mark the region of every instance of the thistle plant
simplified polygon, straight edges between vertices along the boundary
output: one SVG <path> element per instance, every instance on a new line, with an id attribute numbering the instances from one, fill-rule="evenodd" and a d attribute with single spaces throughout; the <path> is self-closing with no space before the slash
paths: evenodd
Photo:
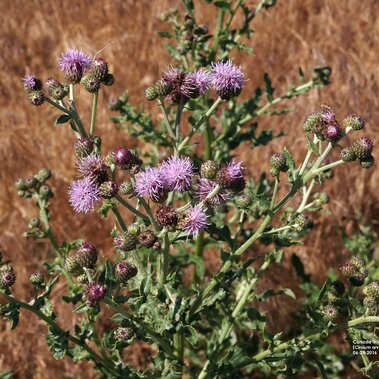
<path id="1" fill-rule="evenodd" d="M 112 258 L 103 260 L 92 242 L 78 238 L 73 241 L 59 241 L 50 225 L 50 205 L 54 198 L 48 168 L 15 182 L 19 196 L 33 201 L 40 214 L 29 222 L 28 237 L 49 239 L 57 258 L 45 263 L 47 275 L 35 271 L 30 277 L 34 290 L 32 301 L 17 299 L 12 291 L 17 276 L 9 261 L 0 260 L 0 289 L 6 304 L 1 307 L 1 315 L 16 327 L 22 309 L 36 314 L 48 327 L 46 341 L 55 358 L 71 357 L 75 362 L 86 359 L 92 362 L 103 378 L 180 377 L 217 378 L 248 377 L 252 374 L 293 376 L 318 372 L 324 377 L 340 375 L 343 367 L 332 362 L 341 362 L 324 338 L 343 329 L 350 340 L 378 340 L 374 332 L 379 323 L 378 280 L 373 253 L 374 238 L 366 232 L 358 243 L 345 238 L 354 254 L 346 263 L 329 275 L 321 289 L 311 282 L 300 259 L 293 255 L 293 263 L 307 297 L 299 312 L 301 331 L 283 331 L 273 336 L 257 303 L 279 294 L 295 297 L 292 289 L 257 291 L 257 283 L 270 265 L 279 264 L 287 247 L 297 244 L 313 227 L 312 213 L 321 211 L 329 201 L 323 187 L 325 181 L 332 180 L 338 166 L 358 164 L 367 169 L 374 165 L 372 140 L 360 132 L 366 125 L 358 115 L 348 115 L 340 122 L 331 107 L 322 105 L 299 126 L 308 150 L 302 160 L 296 162 L 287 147 L 275 153 L 269 160 L 270 170 L 254 182 L 247 174 L 248 163 L 236 156 L 233 150 L 241 145 L 251 148 L 269 143 L 275 136 L 270 131 L 258 131 L 259 116 L 288 112 L 279 103 L 329 84 L 330 68 L 316 68 L 310 80 L 300 71 L 300 81 L 276 98 L 270 77 L 265 76 L 266 89 L 257 88 L 253 94 L 244 93 L 249 76 L 247 69 L 230 56 L 234 48 L 250 53 L 248 44 L 253 32 L 250 26 L 259 13 L 275 5 L 275 1 L 262 0 L 254 10 L 242 1 L 206 1 L 218 9 L 218 22 L 214 33 L 196 22 L 194 2 L 183 0 L 184 14 L 174 9 L 163 16 L 173 30 L 161 34 L 171 42 L 167 47 L 174 60 L 145 92 L 146 101 L 155 102 L 163 114 L 159 118 L 129 103 L 128 92 L 110 101 L 109 108 L 120 113 L 112 118 L 115 124 L 139 139 L 138 149 L 120 145 L 105 153 L 101 147 L 101 134 L 96 125 L 98 96 L 115 82 L 106 59 L 73 49 L 63 53 L 58 62 L 65 81 L 49 77 L 44 83 L 34 75 L 24 77 L 24 88 L 30 103 L 36 107 L 46 103 L 61 111 L 54 124 L 68 124 L 76 138 L 74 146 L 77 179 L 66 189 L 74 212 L 91 214 L 97 210 L 103 218 L 114 217 L 115 227 L 108 232 L 114 247 Z M 57 322 L 57 308 L 50 300 L 52 289 L 61 280 L 67 283 L 63 300 L 75 306 L 70 316 L 76 320 L 74 330 L 64 330 Z M 148 342 L 154 350 L 151 363 L 141 371 L 123 360 L 123 349 L 140 341 Z M 90 123 L 85 122 L 77 112 L 75 94 L 79 86 L 93 98 Z M 378 365 L 366 355 L 355 357 L 352 352 L 344 357 L 369 376 Z M 203 251 L 210 248 L 219 251 L 221 269 L 207 276 Z M 111 310 L 112 326 L 100 334 L 95 323 L 103 318 L 105 309 Z M 241 10 L 243 15 L 242 24 L 232 29 L 234 17 Z M 183 279 L 191 266 L 194 270 L 189 283 Z M 121 207 L 129 213 L 129 223 L 122 216 Z M 344 141 L 349 133 L 356 140 L 351 144 Z M 78 313 L 86 316 L 79 321 Z"/>

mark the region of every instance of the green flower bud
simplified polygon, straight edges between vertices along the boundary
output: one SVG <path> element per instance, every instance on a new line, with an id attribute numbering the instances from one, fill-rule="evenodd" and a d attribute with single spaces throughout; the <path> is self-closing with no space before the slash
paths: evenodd
<path id="1" fill-rule="evenodd" d="M 236 198 L 235 202 L 238 208 L 246 210 L 250 207 L 252 203 L 252 197 L 246 194 L 242 194 Z"/>
<path id="2" fill-rule="evenodd" d="M 22 178 L 18 178 L 15 183 L 15 186 L 17 190 L 22 191 L 26 190 L 27 189 L 27 185 L 26 180 Z"/>
<path id="3" fill-rule="evenodd" d="M 159 97 L 163 97 L 167 96 L 170 92 L 171 90 L 171 86 L 167 83 L 161 80 L 160 80 L 158 81 L 157 81 L 154 87 L 154 90 L 158 98 Z"/>
<path id="4" fill-rule="evenodd" d="M 87 241 L 85 241 L 80 247 L 77 252 L 75 256 L 76 261 L 80 267 L 91 269 L 95 267 L 97 261 L 97 257 L 98 255 L 95 246 L 91 243 Z"/>
<path id="5" fill-rule="evenodd" d="M 114 83 L 114 78 L 113 74 L 109 73 L 108 73 L 102 81 L 103 84 L 107 86 L 112 86 Z"/>
<path id="6" fill-rule="evenodd" d="M 114 244 L 117 249 L 124 251 L 130 251 L 136 248 L 137 241 L 137 237 L 134 235 L 128 232 L 123 232 L 116 235 L 118 236 L 114 238 Z"/>
<path id="7" fill-rule="evenodd" d="M 43 168 L 34 176 L 38 182 L 42 183 L 42 184 L 52 176 L 50 175 L 52 175 L 50 170 L 46 168 Z"/>
<path id="8" fill-rule="evenodd" d="M 324 124 L 322 116 L 320 113 L 313 113 L 308 116 L 302 127 L 303 127 L 304 131 L 308 132 L 319 133 L 323 130 Z"/>
<path id="9" fill-rule="evenodd" d="M 343 148 L 340 153 L 340 159 L 344 161 L 345 162 L 350 162 L 356 160 L 357 158 L 355 154 L 353 149 L 350 147 L 345 147 L 347 148 Z"/>
<path id="10" fill-rule="evenodd" d="M 110 198 L 114 197 L 117 193 L 118 189 L 118 185 L 115 182 L 111 181 L 107 181 L 103 183 L 100 186 L 101 195 L 105 198 Z"/>
<path id="11" fill-rule="evenodd" d="M 155 100 L 158 96 L 158 95 L 154 87 L 148 87 L 145 91 L 145 96 L 146 100 L 151 101 Z"/>
<path id="12" fill-rule="evenodd" d="M 139 236 L 138 235 L 140 232 L 140 228 L 138 224 L 136 223 L 132 224 L 127 228 L 127 230 L 128 232 L 135 236 Z"/>
<path id="13" fill-rule="evenodd" d="M 210 160 L 206 160 L 208 161 L 203 162 L 200 169 L 201 176 L 207 179 L 208 179 L 212 180 L 216 178 L 219 168 L 218 164 L 215 162 Z"/>
<path id="14" fill-rule="evenodd" d="M 281 153 L 277 152 L 278 153 L 273 154 L 270 159 L 270 166 L 273 171 L 275 173 L 279 171 L 284 172 L 288 171 L 287 161 L 286 160 L 285 156 Z"/>
<path id="15" fill-rule="evenodd" d="M 44 283 L 44 278 L 42 273 L 40 272 L 35 272 L 31 274 L 29 279 L 32 284 L 36 287 L 41 287 Z"/>
<path id="16" fill-rule="evenodd" d="M 90 74 L 87 74 L 82 77 L 81 82 L 87 92 L 94 93 L 98 92 L 100 88 L 101 84 L 100 80 L 98 79 L 94 76 Z"/>
<path id="17" fill-rule="evenodd" d="M 379 300 L 379 281 L 375 281 L 371 283 L 364 287 L 362 291 L 365 296 L 371 297 L 376 299 Z"/>
<path id="18" fill-rule="evenodd" d="M 362 137 L 354 142 L 352 146 L 352 149 L 357 157 L 357 158 L 361 160 L 370 157 L 373 149 L 373 144 L 370 138 L 366 137 Z"/>
<path id="19" fill-rule="evenodd" d="M 351 128 L 354 130 L 360 130 L 364 128 L 365 124 L 365 123 L 364 119 L 357 115 L 353 114 L 348 116 L 343 120 L 343 127 L 346 128 Z"/>
<path id="20" fill-rule="evenodd" d="M 367 157 L 360 160 L 360 164 L 362 168 L 368 169 L 372 167 L 374 165 L 375 161 L 374 157 L 371 155 Z"/>
<path id="21" fill-rule="evenodd" d="M 300 214 L 295 218 L 293 227 L 294 227 L 295 230 L 300 231 L 301 231 L 312 228 L 314 225 L 313 221 L 310 218 L 307 214 Z"/>
<path id="22" fill-rule="evenodd" d="M 32 91 L 28 93 L 28 99 L 31 104 L 35 106 L 39 106 L 43 104 L 45 100 L 45 98 L 44 94 L 42 90 L 35 90 L 37 91 Z"/>
<path id="23" fill-rule="evenodd" d="M 77 260 L 75 256 L 68 256 L 65 260 L 64 267 L 65 271 L 71 275 L 72 276 L 77 276 L 82 275 L 84 271 L 77 261 Z"/>
<path id="24" fill-rule="evenodd" d="M 155 234 L 150 230 L 145 230 L 139 235 L 138 240 L 141 245 L 148 248 L 151 248 L 157 240 L 157 238 Z"/>
<path id="25" fill-rule="evenodd" d="M 53 197 L 53 193 L 48 185 L 45 184 L 41 186 L 39 190 L 39 194 L 42 200 L 47 200 L 52 197 Z"/>
<path id="26" fill-rule="evenodd" d="M 118 327 L 114 332 L 114 338 L 119 342 L 127 342 L 133 335 L 134 334 L 131 328 L 125 327 Z"/>
<path id="27" fill-rule="evenodd" d="M 118 282 L 122 284 L 125 284 L 128 280 L 137 275 L 138 271 L 136 267 L 127 261 L 123 261 L 118 263 L 115 267 L 115 276 Z"/>
<path id="28" fill-rule="evenodd" d="M 331 321 L 331 322 L 335 321 L 338 317 L 339 313 L 337 308 L 333 305 L 331 304 L 329 304 L 323 308 L 323 312 L 324 318 L 326 321 Z"/>
<path id="29" fill-rule="evenodd" d="M 57 80 L 53 78 L 46 79 L 45 86 L 49 95 L 50 96 L 54 99 L 58 101 L 63 99 L 68 93 L 67 89 Z"/>

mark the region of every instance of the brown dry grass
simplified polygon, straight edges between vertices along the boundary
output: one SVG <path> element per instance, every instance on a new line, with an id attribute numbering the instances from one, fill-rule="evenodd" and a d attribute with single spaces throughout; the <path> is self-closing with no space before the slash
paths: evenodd
<path id="1" fill-rule="evenodd" d="M 114 87 L 106 90 L 101 100 L 102 109 L 99 115 L 99 130 L 104 138 L 105 151 L 122 143 L 132 143 L 126 133 L 116 130 L 108 120 L 109 114 L 105 105 L 110 95 L 118 95 L 127 87 L 130 91 L 132 102 L 143 101 L 143 89 L 157 78 L 162 68 L 169 62 L 157 36 L 160 12 L 178 4 L 179 0 L 99 1 L 82 0 L 73 2 L 58 0 L 1 0 L 0 5 L 0 45 L 1 49 L 0 68 L 1 171 L 0 206 L 1 246 L 13 261 L 18 274 L 16 295 L 29 297 L 31 290 L 28 280 L 29 273 L 38 268 L 41 260 L 49 256 L 47 243 L 26 241 L 21 236 L 35 211 L 30 204 L 16 197 L 13 183 L 17 177 L 29 175 L 44 166 L 50 167 L 55 174 L 52 182 L 56 195 L 52 208 L 53 224 L 61 240 L 89 236 L 105 254 L 111 254 L 111 246 L 108 234 L 111 222 L 102 223 L 96 215 L 89 223 L 87 217 L 74 217 L 73 211 L 67 206 L 66 188 L 74 176 L 72 150 L 73 136 L 63 127 L 52 128 L 51 122 L 55 113 L 47 106 L 37 109 L 29 106 L 24 98 L 20 78 L 26 73 L 35 73 L 44 78 L 57 72 L 56 64 L 59 52 L 71 47 L 80 48 L 92 53 L 114 41 L 104 54 L 110 62 L 116 78 Z M 300 157 L 304 151 L 299 125 L 305 115 L 321 102 L 332 104 L 340 118 L 351 112 L 358 112 L 366 118 L 370 135 L 377 142 L 379 111 L 377 100 L 378 81 L 379 7 L 377 0 L 288 0 L 279 2 L 278 6 L 259 16 L 255 23 L 256 35 L 252 43 L 256 55 L 240 60 L 250 80 L 250 86 L 246 93 L 262 82 L 263 73 L 268 72 L 275 80 L 274 84 L 281 93 L 295 76 L 299 65 L 307 72 L 317 64 L 327 64 L 333 67 L 333 84 L 325 90 L 313 92 L 292 102 L 296 110 L 289 116 L 262 121 L 261 128 L 284 129 L 289 135 L 269 146 L 240 153 L 248 164 L 251 175 L 257 177 L 275 148 L 287 144 Z M 356 229 L 358 220 L 365 223 L 373 222 L 377 230 L 378 214 L 378 170 L 363 171 L 355 164 L 337 171 L 336 177 L 328 188 L 332 201 L 328 207 L 332 214 L 320 219 L 317 228 L 297 252 L 317 281 L 322 282 L 328 267 L 341 263 L 345 256 L 340 241 L 340 227 L 345 226 L 351 231 Z M 92 377 L 89 364 L 75 365 L 68 359 L 58 362 L 50 357 L 43 336 L 45 329 L 34 317 L 24 314 L 19 328 L 11 333 L 0 323 L 0 370 L 15 370 L 17 378 Z M 288 258 L 285 263 L 286 270 L 272 269 L 263 286 L 271 285 L 296 288 Z M 294 304 L 283 303 L 279 298 L 269 304 L 270 316 L 284 325 L 289 321 L 288 311 Z M 88 120 L 89 98 L 81 93 L 80 100 L 84 119 Z M 214 14 L 208 11 L 198 13 L 203 22 L 214 25 Z M 61 314 L 60 320 L 66 328 L 71 326 L 71 319 Z M 56 291 L 56 297 L 65 289 L 61 288 Z"/>

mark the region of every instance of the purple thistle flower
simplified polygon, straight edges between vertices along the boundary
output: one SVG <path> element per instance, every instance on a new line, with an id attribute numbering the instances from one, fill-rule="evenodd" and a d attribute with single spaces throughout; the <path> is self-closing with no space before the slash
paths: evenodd
<path id="1" fill-rule="evenodd" d="M 69 82 L 73 84 L 75 83 L 79 83 L 83 75 L 85 70 L 90 68 L 93 62 L 92 58 L 87 55 L 83 52 L 78 50 L 70 49 L 62 54 L 59 63 L 60 68 L 64 73 L 66 78 Z"/>
<path id="2" fill-rule="evenodd" d="M 27 93 L 33 91 L 41 90 L 42 88 L 42 83 L 40 79 L 39 79 L 34 75 L 27 75 L 22 79 L 24 86 L 24 88 Z"/>
<path id="3" fill-rule="evenodd" d="M 243 171 L 242 162 L 238 162 L 234 159 L 226 165 L 226 169 L 230 178 L 233 179 L 238 179 L 243 177 Z"/>
<path id="4" fill-rule="evenodd" d="M 330 123 L 326 125 L 322 133 L 324 137 L 325 138 L 329 141 L 335 143 L 339 140 L 342 134 L 342 131 L 338 123 L 336 122 L 332 123 Z"/>
<path id="5" fill-rule="evenodd" d="M 209 225 L 208 218 L 208 217 L 204 210 L 199 206 L 193 206 L 188 212 L 185 217 L 183 228 L 187 233 L 195 236 L 197 235 L 202 231 Z"/>
<path id="6" fill-rule="evenodd" d="M 245 181 L 243 177 L 243 171 L 242 162 L 238 162 L 233 159 L 233 160 L 221 168 L 218 173 L 217 178 L 218 184 L 222 187 L 229 189 L 235 192 L 240 192 L 245 186 Z"/>
<path id="7" fill-rule="evenodd" d="M 83 297 L 86 302 L 87 305 L 91 307 L 95 306 L 99 301 L 105 297 L 107 290 L 107 288 L 103 285 L 99 283 L 90 283 L 86 288 Z"/>
<path id="8" fill-rule="evenodd" d="M 208 195 L 214 190 L 217 185 L 217 183 L 211 180 L 204 178 L 200 178 L 196 191 L 197 196 L 200 200 L 204 201 Z M 229 198 L 229 194 L 224 191 L 221 190 L 214 196 L 210 199 L 205 201 L 208 204 L 212 206 L 216 206 L 225 203 Z"/>
<path id="9" fill-rule="evenodd" d="M 331 123 L 336 123 L 336 117 L 331 107 L 325 104 L 324 104 L 319 108 L 321 108 L 321 112 L 320 113 L 322 118 L 324 122 L 328 124 Z"/>
<path id="10" fill-rule="evenodd" d="M 211 85 L 211 79 L 210 74 L 208 71 L 200 69 L 196 71 L 189 74 L 188 73 L 188 77 L 191 83 L 192 88 L 191 95 L 190 93 L 191 98 L 196 98 L 202 95 L 208 91 L 210 89 Z"/>
<path id="11" fill-rule="evenodd" d="M 231 60 L 224 62 L 219 62 L 215 64 L 212 64 L 211 78 L 212 84 L 214 88 L 217 92 L 220 97 L 224 100 L 229 100 L 233 97 L 238 96 L 246 82 L 244 75 L 241 68 L 233 64 Z"/>
<path id="12" fill-rule="evenodd" d="M 107 167 L 102 159 L 99 155 L 95 154 L 91 154 L 83 158 L 78 161 L 78 169 L 82 176 L 90 178 L 93 181 L 100 183 L 107 181 L 108 177 Z"/>
<path id="13" fill-rule="evenodd" d="M 70 186 L 68 192 L 70 196 L 69 202 L 76 212 L 81 213 L 87 213 L 94 208 L 95 203 L 101 199 L 101 193 L 97 185 L 89 178 L 85 177 L 84 179 L 73 182 Z"/>
<path id="14" fill-rule="evenodd" d="M 193 164 L 191 160 L 187 157 L 180 157 L 172 156 L 161 165 L 160 170 L 164 183 L 166 189 L 170 191 L 178 191 L 180 192 L 188 190 L 191 184 L 191 180 L 193 173 Z"/>
<path id="15" fill-rule="evenodd" d="M 163 84 L 169 88 L 169 92 L 167 97 L 171 99 L 175 103 L 182 104 L 188 101 L 193 90 L 193 83 L 188 74 L 180 69 L 176 68 L 170 66 L 161 79 Z"/>
<path id="16" fill-rule="evenodd" d="M 142 171 L 137 175 L 136 180 L 135 192 L 141 197 L 148 197 L 155 201 L 158 201 L 163 198 L 166 194 L 163 177 L 161 171 L 157 168 L 148 167 L 143 171 Z"/>

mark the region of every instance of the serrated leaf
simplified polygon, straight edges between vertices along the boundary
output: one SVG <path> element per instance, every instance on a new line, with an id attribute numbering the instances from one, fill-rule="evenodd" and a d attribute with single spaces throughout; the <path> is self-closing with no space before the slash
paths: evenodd
<path id="1" fill-rule="evenodd" d="M 58 125 L 66 123 L 70 121 L 71 120 L 71 116 L 66 114 L 61 114 L 63 115 L 58 116 L 54 122 L 54 125 Z"/>
<path id="2" fill-rule="evenodd" d="M 265 73 L 264 76 L 265 86 L 265 90 L 268 101 L 271 103 L 273 99 L 273 95 L 275 90 L 272 86 L 272 82 L 271 79 L 267 73 Z"/>
<path id="3" fill-rule="evenodd" d="M 306 136 L 308 147 L 312 152 L 318 156 L 320 155 L 317 146 L 309 136 L 310 135 L 306 135 Z"/>
<path id="4" fill-rule="evenodd" d="M 198 334 L 196 330 L 192 326 L 188 325 L 185 328 L 186 333 L 188 342 L 194 347 L 196 347 L 198 343 Z"/>
<path id="5" fill-rule="evenodd" d="M 258 294 L 258 298 L 262 301 L 266 300 L 268 298 L 279 295 L 286 295 L 294 299 L 296 299 L 296 296 L 292 290 L 288 288 L 287 288 L 276 291 L 271 289 L 265 291 L 259 295 Z"/>
<path id="6" fill-rule="evenodd" d="M 285 155 L 286 161 L 286 162 L 290 170 L 293 171 L 295 168 L 295 162 L 292 156 L 286 147 L 285 149 L 284 147 L 283 152 L 284 157 Z"/>
<path id="7" fill-rule="evenodd" d="M 317 304 L 321 304 L 323 300 L 325 293 L 326 293 L 328 281 L 324 281 L 326 282 L 323 285 L 323 286 L 320 291 L 317 298 Z"/>

